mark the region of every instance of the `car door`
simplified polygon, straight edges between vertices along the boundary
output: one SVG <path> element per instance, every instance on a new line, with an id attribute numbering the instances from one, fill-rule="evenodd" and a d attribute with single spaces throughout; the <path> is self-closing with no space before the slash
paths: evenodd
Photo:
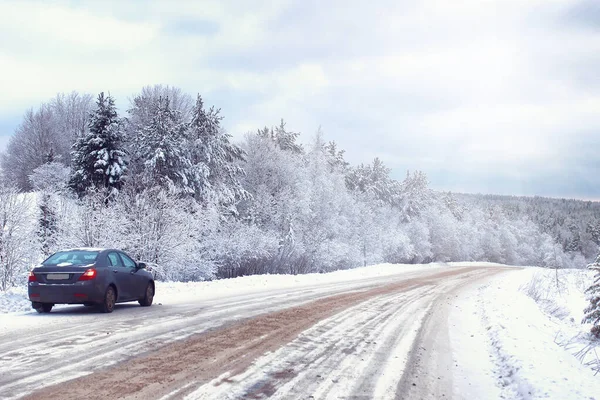
<path id="1" fill-rule="evenodd" d="M 110 252 L 107 254 L 108 266 L 109 270 L 111 270 L 113 275 L 113 279 L 117 287 L 118 301 L 126 301 L 132 297 L 130 286 L 130 280 L 131 280 L 129 276 L 130 270 L 126 268 L 123 263 L 121 258 L 117 252 Z"/>
<path id="2" fill-rule="evenodd" d="M 133 300 L 140 299 L 144 297 L 148 279 L 142 271 L 138 269 L 136 263 L 128 256 L 120 251 L 121 258 L 125 267 L 129 272 L 128 274 L 129 278 L 129 290 Z"/>

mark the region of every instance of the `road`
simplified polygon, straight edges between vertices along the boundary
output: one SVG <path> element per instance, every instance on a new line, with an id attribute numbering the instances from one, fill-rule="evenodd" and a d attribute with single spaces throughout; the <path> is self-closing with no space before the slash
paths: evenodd
<path id="1" fill-rule="evenodd" d="M 0 327 L 0 398 L 71 399 L 129 398 L 133 399 L 186 398 L 194 399 L 257 398 L 305 399 L 344 398 L 438 399 L 456 397 L 456 358 L 450 349 L 448 311 L 457 293 L 508 269 L 500 267 L 472 267 L 441 267 L 349 282 L 329 283 L 227 296 L 186 304 L 165 304 L 144 308 L 134 305 L 118 305 L 113 314 L 100 314 L 83 307 L 66 307 L 45 315 L 28 315 L 11 319 L 10 326 Z"/>

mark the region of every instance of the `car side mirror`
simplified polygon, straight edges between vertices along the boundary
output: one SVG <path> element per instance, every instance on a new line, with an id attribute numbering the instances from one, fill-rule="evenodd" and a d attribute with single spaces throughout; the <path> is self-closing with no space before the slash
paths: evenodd
<path id="1" fill-rule="evenodd" d="M 140 269 L 146 269 L 147 266 L 146 263 L 142 262 L 138 262 L 140 263 L 137 263 L 137 268 Z"/>

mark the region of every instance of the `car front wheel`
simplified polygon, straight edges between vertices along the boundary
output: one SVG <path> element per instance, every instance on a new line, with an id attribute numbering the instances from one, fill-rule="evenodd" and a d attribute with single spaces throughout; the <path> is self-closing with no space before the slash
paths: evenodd
<path id="1" fill-rule="evenodd" d="M 152 302 L 153 302 L 154 292 L 154 286 L 152 283 L 148 283 L 145 293 L 144 298 L 138 301 L 141 306 L 151 306 Z"/>

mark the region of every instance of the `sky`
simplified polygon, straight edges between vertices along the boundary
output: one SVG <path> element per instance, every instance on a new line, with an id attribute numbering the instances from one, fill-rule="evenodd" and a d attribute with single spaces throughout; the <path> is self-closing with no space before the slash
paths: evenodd
<path id="1" fill-rule="evenodd" d="M 534 195 L 600 200 L 600 165 L 595 151 L 600 143 L 600 3 L 596 0 L 382 0 L 374 1 L 318 0 L 84 1 L 0 1 L 0 148 L 2 152 L 27 108 L 37 107 L 61 92 L 111 93 L 122 111 L 127 109 L 129 98 L 147 85 L 162 84 L 174 85 L 193 95 L 200 93 L 207 103 L 222 109 L 224 127 L 237 140 L 260 127 L 276 125 L 281 118 L 308 144 L 320 126 L 327 140 L 335 140 L 351 164 L 369 163 L 377 156 L 391 169 L 393 178 L 402 179 L 408 170 L 426 171 L 433 189 L 458 192 Z"/>

